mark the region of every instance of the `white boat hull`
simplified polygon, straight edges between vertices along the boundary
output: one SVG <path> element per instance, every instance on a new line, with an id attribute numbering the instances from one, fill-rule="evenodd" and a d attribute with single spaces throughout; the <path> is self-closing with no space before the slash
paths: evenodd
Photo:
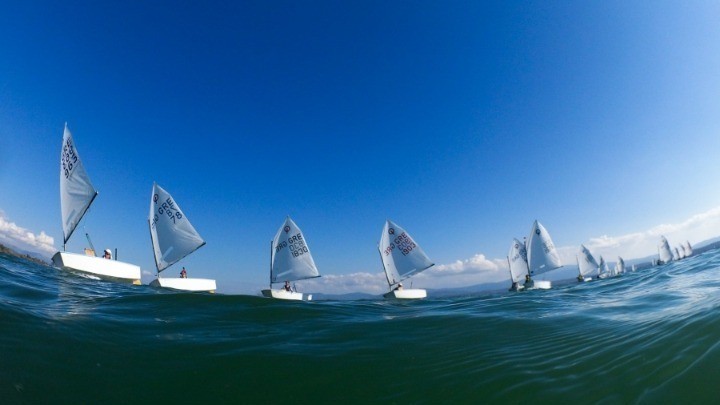
<path id="1" fill-rule="evenodd" d="M 99 257 L 85 255 L 66 252 L 57 252 L 52 259 L 53 264 L 62 270 L 78 272 L 88 274 L 115 281 L 120 281 L 129 282 L 137 285 L 141 285 L 141 270 L 139 266 L 134 265 L 115 260 L 110 260 Z"/>
<path id="2" fill-rule="evenodd" d="M 216 289 L 216 281 L 212 279 L 192 278 L 157 278 L 150 283 L 150 286 L 158 288 L 166 288 L 183 291 L 200 292 L 207 292 L 214 293 Z"/>
<path id="3" fill-rule="evenodd" d="M 273 289 L 266 289 L 261 291 L 264 297 L 286 300 L 296 300 L 301 301 L 305 300 L 308 301 L 312 300 L 312 294 L 306 294 L 304 299 L 304 294 L 299 292 L 287 291 L 283 289 L 279 290 Z"/>
<path id="4" fill-rule="evenodd" d="M 530 283 L 525 283 L 525 289 L 527 290 L 540 289 L 551 289 L 552 286 L 551 281 L 543 280 L 532 280 L 532 282 Z"/>
<path id="5" fill-rule="evenodd" d="M 402 289 L 398 290 L 394 290 L 387 293 L 382 296 L 389 299 L 422 299 L 427 297 L 427 292 L 423 289 Z"/>

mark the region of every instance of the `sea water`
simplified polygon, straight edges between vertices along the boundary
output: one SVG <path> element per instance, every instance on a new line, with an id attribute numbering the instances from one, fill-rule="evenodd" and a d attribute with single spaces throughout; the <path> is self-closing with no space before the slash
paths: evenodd
<path id="1" fill-rule="evenodd" d="M 289 302 L 251 296 L 180 293 L 89 279 L 9 256 L 0 255 L 0 403 L 278 403 L 295 402 L 310 403 L 712 403 L 720 398 L 720 251 L 710 251 L 684 260 L 604 280 L 563 285 L 549 290 L 433 298 L 410 302 L 374 300 Z"/>

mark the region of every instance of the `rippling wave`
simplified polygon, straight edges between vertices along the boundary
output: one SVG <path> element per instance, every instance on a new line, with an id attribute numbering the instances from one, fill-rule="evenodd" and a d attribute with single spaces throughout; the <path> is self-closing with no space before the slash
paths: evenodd
<path id="1" fill-rule="evenodd" d="M 13 257 L 0 254 L 0 397 L 3 403 L 112 403 L 158 402 L 203 403 L 361 402 L 420 403 L 531 403 L 553 401 L 567 403 L 685 403 L 714 402 L 720 398 L 715 379 L 720 358 L 720 251 L 711 251 L 684 260 L 606 280 L 569 284 L 545 291 L 434 298 L 413 302 L 394 302 L 381 300 L 286 302 L 250 296 L 187 294 L 87 279 Z"/>

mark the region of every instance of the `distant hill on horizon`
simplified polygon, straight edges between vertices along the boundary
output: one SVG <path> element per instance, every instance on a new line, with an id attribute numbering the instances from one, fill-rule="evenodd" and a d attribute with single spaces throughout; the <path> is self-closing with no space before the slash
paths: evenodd
<path id="1" fill-rule="evenodd" d="M 8 255 L 17 257 L 25 259 L 36 263 L 45 265 L 49 265 L 49 262 L 41 259 L 35 256 L 30 254 L 30 252 L 18 251 L 13 248 L 0 243 L 0 252 Z"/>

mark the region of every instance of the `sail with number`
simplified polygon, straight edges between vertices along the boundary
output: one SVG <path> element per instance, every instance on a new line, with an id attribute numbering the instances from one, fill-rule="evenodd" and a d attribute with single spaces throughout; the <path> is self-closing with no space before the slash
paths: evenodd
<path id="1" fill-rule="evenodd" d="M 559 256 L 547 230 L 536 220 L 533 225 L 532 230 L 529 237 L 527 251 L 529 271 L 531 275 L 538 275 L 563 266 L 562 265 Z"/>
<path id="2" fill-rule="evenodd" d="M 170 194 L 154 182 L 150 204 L 150 210 L 148 220 L 156 265 L 158 273 L 175 263 L 204 245 L 205 242 L 182 211 L 180 207 Z"/>
<path id="3" fill-rule="evenodd" d="M 670 262 L 671 261 L 673 257 L 669 244 L 667 240 L 664 236 L 661 236 L 661 239 L 659 247 L 659 258 L 661 262 L 666 263 Z"/>
<path id="4" fill-rule="evenodd" d="M 578 262 L 579 272 L 582 277 L 591 277 L 598 273 L 599 266 L 597 262 L 594 258 L 589 250 L 582 244 L 578 253 Z"/>
<path id="5" fill-rule="evenodd" d="M 434 265 L 422 249 L 404 229 L 387 219 L 382 232 L 380 242 L 378 246 L 388 282 L 389 285 L 392 286 L 411 276 L 419 273 Z"/>
<path id="6" fill-rule="evenodd" d="M 523 243 L 514 237 L 508 255 L 508 260 L 512 282 L 518 282 L 522 281 L 528 273 L 527 252 Z"/>
<path id="7" fill-rule="evenodd" d="M 271 253 L 271 283 L 287 281 L 293 281 L 311 278 L 320 277 L 320 275 L 308 247 L 307 242 L 302 232 L 292 219 L 288 216 L 283 224 L 279 229 L 273 241 L 273 247 Z"/>
<path id="8" fill-rule="evenodd" d="M 78 224 L 88 209 L 98 193 L 91 183 L 88 174 L 83 165 L 73 140 L 72 135 L 68 128 L 66 122 L 63 137 L 63 143 L 61 151 L 60 168 L 60 193 L 63 233 L 63 243 L 66 244 Z"/>

